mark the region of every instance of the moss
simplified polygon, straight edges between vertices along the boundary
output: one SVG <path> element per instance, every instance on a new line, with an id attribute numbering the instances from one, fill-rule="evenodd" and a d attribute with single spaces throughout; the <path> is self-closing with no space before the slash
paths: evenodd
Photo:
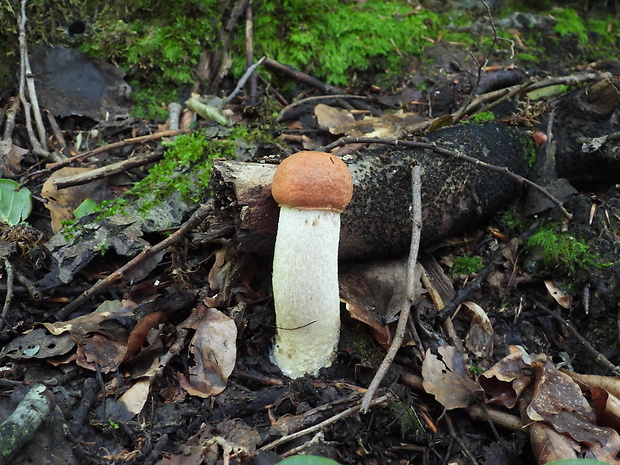
<path id="1" fill-rule="evenodd" d="M 561 226 L 556 223 L 549 223 L 541 226 L 538 231 L 529 238 L 527 242 L 528 251 L 536 253 L 540 256 L 548 272 L 559 271 L 569 276 L 575 276 L 578 272 L 586 271 L 592 267 L 600 268 L 609 265 L 602 262 L 599 255 L 591 253 L 588 244 L 582 239 L 568 232 L 561 231 Z"/>
<path id="2" fill-rule="evenodd" d="M 501 216 L 500 221 L 508 230 L 509 235 L 519 235 L 523 233 L 528 227 L 528 223 L 525 218 L 518 203 L 519 202 L 513 202 L 508 208 Z"/>
<path id="3" fill-rule="evenodd" d="M 490 111 L 482 111 L 484 112 L 479 112 L 474 114 L 465 121 L 465 122 L 472 123 L 477 123 L 490 122 L 495 120 L 495 115 Z"/>
<path id="4" fill-rule="evenodd" d="M 143 217 L 147 216 L 150 210 L 174 193 L 178 192 L 182 201 L 193 204 L 200 202 L 209 191 L 210 173 L 214 158 L 233 158 L 235 154 L 236 140 L 239 136 L 248 133 L 244 127 L 231 132 L 228 139 L 209 139 L 201 132 L 178 136 L 175 141 L 169 143 L 162 160 L 153 166 L 146 177 L 134 184 L 132 188 L 121 197 L 101 204 L 98 209 L 100 213 L 98 220 L 118 214 L 127 214 L 130 209 L 136 209 Z"/>
<path id="5" fill-rule="evenodd" d="M 410 435 L 417 437 L 425 433 L 424 428 L 414 408 L 411 406 L 401 402 L 394 402 L 389 405 L 390 414 L 394 421 L 398 423 L 402 437 Z"/>
<path id="6" fill-rule="evenodd" d="M 575 10 L 568 8 L 564 9 L 560 9 L 553 11 L 553 15 L 557 21 L 553 29 L 553 31 L 562 37 L 566 36 L 570 34 L 576 36 L 580 43 L 587 43 L 588 41 L 587 27 L 585 22 L 579 14 Z"/>
<path id="7" fill-rule="evenodd" d="M 452 274 L 457 275 L 475 273 L 481 270 L 484 266 L 481 256 L 472 256 L 462 255 L 454 258 L 454 264 L 452 270 Z"/>

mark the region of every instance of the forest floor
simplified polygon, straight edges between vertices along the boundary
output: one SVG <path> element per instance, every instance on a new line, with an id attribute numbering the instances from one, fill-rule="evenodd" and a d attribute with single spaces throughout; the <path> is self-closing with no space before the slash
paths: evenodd
<path id="1" fill-rule="evenodd" d="M 330 97 L 308 86 L 301 97 L 317 97 L 293 106 L 282 105 L 278 127 L 265 123 L 275 142 L 234 146 L 238 160 L 275 162 L 288 151 L 325 147 L 344 135 L 415 139 L 441 127 L 490 118 L 478 111 L 488 103 L 495 123 L 516 128 L 532 142 L 540 159 L 525 176 L 550 187 L 560 177 L 572 183 L 554 191 L 566 212 L 552 204 L 536 209 L 525 186 L 501 209 L 466 231 L 424 243 L 419 257 L 426 274 L 407 323 L 403 343 L 364 413 L 360 403 L 379 370 L 399 315 L 377 315 L 368 309 L 390 301 L 395 283 L 408 280 L 403 258 L 350 260 L 340 267 L 360 274 L 359 295 L 342 297 L 340 346 L 334 363 L 316 376 L 287 379 L 269 358 L 276 326 L 271 291 L 271 256 L 241 251 L 234 221 L 222 219 L 214 206 L 227 202 L 216 190 L 200 207 L 172 195 L 156 218 L 136 219 L 141 207 L 127 204 L 131 218 L 124 223 L 92 213 L 59 234 L 62 223 L 85 198 L 111 199 L 145 177 L 153 162 L 136 167 L 122 166 L 111 176 L 66 189 L 66 197 L 50 181 L 91 171 L 93 164 L 63 168 L 36 164 L 20 151 L 5 157 L 4 172 L 33 191 L 35 203 L 29 224 L 3 225 L 0 252 L 4 265 L 2 292 L 7 296 L 0 336 L 0 421 L 9 417 L 34 386 L 46 386 L 36 407 L 41 422 L 11 454 L 11 464 L 210 464 L 249 463 L 271 465 L 292 454 L 314 454 L 345 464 L 523 464 L 577 456 L 618 463 L 620 418 L 610 406 L 620 393 L 615 376 L 620 376 L 620 165 L 617 154 L 620 125 L 620 62 L 579 63 L 579 42 L 568 35 L 552 47 L 545 62 L 517 62 L 494 49 L 482 74 L 472 56 L 457 44 L 437 42 L 422 59 L 412 61 L 410 74 L 388 90 L 366 88 L 366 110 L 356 106 L 354 99 Z M 177 135 L 151 121 L 131 120 L 114 127 L 81 117 L 68 117 L 53 134 L 64 133 L 75 157 L 78 139 L 94 138 L 89 155 L 99 168 L 131 158 L 160 157 L 166 149 L 161 140 Z M 239 96 L 224 108 L 238 124 L 260 124 L 261 108 L 248 112 Z M 202 119 L 190 130 L 225 140 L 230 130 Z M 604 82 L 604 97 L 575 112 L 571 109 L 599 89 Z M 596 144 L 590 153 L 603 154 L 597 163 L 583 162 L 582 144 Z M 369 144 L 348 145 L 344 157 L 363 153 Z M 534 96 L 529 84 L 542 81 L 549 94 Z M 489 99 L 460 112 L 474 93 Z M 386 116 L 396 107 L 406 113 L 398 123 Z M 542 161 L 551 152 L 556 163 L 550 173 Z M 16 134 L 25 138 L 25 122 L 18 117 Z M 357 123 L 374 110 L 377 119 Z M 189 149 L 197 140 L 182 135 Z M 373 144 L 373 150 L 387 150 L 388 145 Z M 5 116 L 10 102 L 2 101 Z M 482 167 L 478 176 L 490 176 Z"/>

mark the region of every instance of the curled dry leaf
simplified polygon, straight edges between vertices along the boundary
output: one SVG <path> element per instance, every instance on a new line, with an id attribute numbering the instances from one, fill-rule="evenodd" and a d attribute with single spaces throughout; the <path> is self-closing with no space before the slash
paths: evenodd
<path id="1" fill-rule="evenodd" d="M 617 430 L 620 430 L 620 399 L 610 394 L 606 391 L 597 387 L 592 387 L 590 392 L 598 423 L 598 424 L 611 427 Z"/>
<path id="2" fill-rule="evenodd" d="M 137 305 L 129 300 L 120 301 L 105 301 L 93 312 L 68 321 L 53 323 L 44 323 L 45 327 L 54 335 L 59 335 L 68 332 L 78 344 L 76 364 L 91 370 L 95 370 L 95 362 L 99 364 L 104 373 L 116 370 L 123 360 L 126 352 L 129 333 L 126 327 L 128 322 L 134 319 L 134 311 Z"/>
<path id="3" fill-rule="evenodd" d="M 320 127 L 329 129 L 332 134 L 340 134 L 333 128 L 346 124 L 355 123 L 355 118 L 350 111 L 336 108 L 323 104 L 318 104 L 315 108 L 314 112 Z"/>
<path id="4" fill-rule="evenodd" d="M 562 307 L 566 309 L 570 309 L 572 305 L 573 297 L 571 294 L 567 294 L 555 285 L 554 281 L 550 279 L 543 281 L 549 293 L 554 300 Z"/>
<path id="5" fill-rule="evenodd" d="M 465 347 L 480 359 L 488 359 L 493 353 L 493 340 L 494 332 L 493 327 L 485 311 L 477 304 L 473 302 L 464 302 L 463 305 L 471 317 L 471 321 L 470 328 L 465 339 Z"/>
<path id="6" fill-rule="evenodd" d="M 406 264 L 406 260 L 375 260 L 365 263 L 356 262 L 354 266 L 343 266 L 339 273 L 340 295 L 342 301 L 344 301 L 351 317 L 369 326 L 376 341 L 383 347 L 387 349 L 391 341 L 391 333 L 387 324 L 397 320 L 406 286 Z M 416 285 L 416 296 L 424 292 L 422 284 L 418 281 Z"/>
<path id="7" fill-rule="evenodd" d="M 233 320 L 218 310 L 200 304 L 192 313 L 182 326 L 189 329 L 194 329 L 195 333 L 190 344 L 190 352 L 194 363 L 189 370 L 189 379 L 181 372 L 176 376 L 182 388 L 192 395 L 205 398 L 220 393 L 225 389 L 228 379 L 234 367 L 236 358 L 236 343 L 237 329 Z"/>
<path id="8" fill-rule="evenodd" d="M 557 432 L 551 427 L 543 423 L 533 423 L 529 429 L 530 439 L 534 454 L 539 464 L 543 464 L 560 460 L 573 458 L 577 458 L 576 444 L 568 438 Z"/>
<path id="9" fill-rule="evenodd" d="M 426 351 L 426 355 L 422 367 L 423 386 L 426 392 L 433 395 L 447 410 L 466 407 L 477 399 L 476 393 L 479 389 L 478 384 L 470 378 L 465 366 L 465 356 L 452 346 L 442 346 L 437 349 L 437 354 L 432 353 L 430 349 Z"/>
<path id="10" fill-rule="evenodd" d="M 526 371 L 530 369 L 529 358 L 523 349 L 518 346 L 510 346 L 510 354 L 502 359 L 489 369 L 478 377 L 478 382 L 482 388 L 487 403 L 496 404 L 509 408 L 513 408 L 517 403 L 520 396 L 534 378 Z"/>
<path id="11" fill-rule="evenodd" d="M 578 457 L 594 458 L 612 464 L 620 465 L 620 461 L 617 457 L 620 450 L 620 436 L 615 429 L 601 425 L 601 420 L 587 401 L 580 387 L 569 375 L 558 370 L 549 358 L 542 354 L 531 358 L 519 347 L 511 346 L 511 354 L 500 361 L 492 368 L 479 377 L 479 382 L 484 391 L 487 401 L 511 407 L 519 401 L 524 390 L 528 389 L 531 399 L 522 412 L 526 417 L 523 421 L 530 421 L 530 434 L 534 450 L 540 465 L 552 461 Z M 618 404 L 608 403 L 609 396 L 599 392 L 601 408 L 614 416 Z"/>

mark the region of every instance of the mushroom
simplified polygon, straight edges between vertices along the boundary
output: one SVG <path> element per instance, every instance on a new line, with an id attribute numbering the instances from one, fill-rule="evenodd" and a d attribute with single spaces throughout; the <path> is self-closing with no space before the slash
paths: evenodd
<path id="1" fill-rule="evenodd" d="M 339 158 L 329 153 L 306 151 L 289 156 L 281 163 L 275 172 L 272 184 L 272 195 L 280 207 L 278 227 L 274 252 L 272 283 L 276 317 L 277 332 L 271 358 L 286 376 L 295 378 L 308 374 L 315 375 L 321 367 L 329 367 L 334 359 L 339 339 L 340 323 L 340 305 L 338 281 L 338 251 L 340 227 L 340 215 L 352 198 L 353 188 L 352 176 L 346 164 Z"/>

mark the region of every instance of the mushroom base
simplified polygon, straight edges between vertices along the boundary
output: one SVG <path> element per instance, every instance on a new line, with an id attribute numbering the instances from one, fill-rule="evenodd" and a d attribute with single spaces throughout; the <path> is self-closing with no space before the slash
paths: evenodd
<path id="1" fill-rule="evenodd" d="M 308 374 L 316 374 L 320 368 L 329 367 L 334 359 L 339 339 L 340 319 L 340 304 L 338 284 L 338 267 L 337 263 L 340 221 L 340 213 L 329 211 L 303 210 L 283 206 L 280 211 L 274 258 L 272 279 L 277 331 L 271 358 L 287 377 L 295 378 Z"/>

